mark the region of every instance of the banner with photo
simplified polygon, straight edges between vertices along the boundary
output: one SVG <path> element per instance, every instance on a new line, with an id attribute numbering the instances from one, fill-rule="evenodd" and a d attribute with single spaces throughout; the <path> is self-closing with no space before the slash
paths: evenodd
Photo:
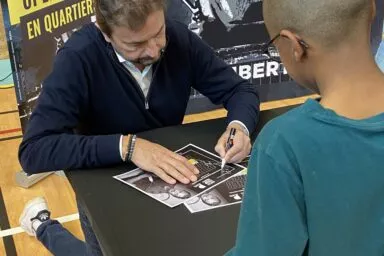
<path id="1" fill-rule="evenodd" d="M 167 16 L 185 23 L 195 33 L 208 43 L 220 57 L 227 63 L 242 77 L 253 83 L 258 88 L 262 102 L 305 95 L 310 93 L 292 82 L 282 65 L 267 58 L 262 52 L 263 48 L 270 39 L 265 28 L 262 15 L 262 0 L 168 0 Z M 94 11 L 93 0 L 0 0 L 2 5 L 4 20 L 13 73 L 21 123 L 24 130 L 42 87 L 42 82 L 51 71 L 53 62 L 57 51 L 68 39 L 71 35 L 83 25 L 90 22 L 94 22 Z M 192 89 L 187 113 L 195 113 L 209 110 L 219 107 L 212 104 L 198 92 Z"/>
<path id="2" fill-rule="evenodd" d="M 67 41 L 69 37 L 85 23 L 91 22 L 91 18 L 94 14 L 93 4 L 93 0 L 7 0 L 1 0 L 5 27 L 12 68 L 19 112 L 20 116 L 21 126 L 24 131 L 32 110 L 40 93 L 42 86 L 42 82 L 51 71 L 57 50 Z"/>
<path id="3" fill-rule="evenodd" d="M 297 85 L 288 75 L 282 64 L 271 60 L 263 53 L 263 50 L 270 39 L 265 26 L 262 13 L 262 0 L 169 0 L 169 7 L 167 11 L 168 15 L 188 25 L 191 31 L 198 35 L 213 48 L 217 55 L 221 58 L 236 71 L 236 73 L 256 86 L 262 102 L 297 97 L 311 94 L 311 92 Z M 198 112 L 210 107 L 208 100 L 197 92 L 193 90 L 189 106 L 191 112 Z"/>

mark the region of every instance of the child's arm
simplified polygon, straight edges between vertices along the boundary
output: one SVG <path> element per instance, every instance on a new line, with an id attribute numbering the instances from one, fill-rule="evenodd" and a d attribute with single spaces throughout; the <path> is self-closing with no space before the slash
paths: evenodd
<path id="1" fill-rule="evenodd" d="M 308 237 L 307 232 L 305 212 L 305 206 L 302 183 L 297 171 L 291 169 L 289 163 L 283 164 L 279 163 L 274 159 L 279 159 L 279 155 L 285 151 L 280 149 L 275 152 L 268 150 L 269 154 L 260 149 L 260 145 L 256 144 L 248 168 L 248 175 L 246 189 L 240 217 L 236 245 L 229 255 L 243 256 L 254 255 L 261 256 L 301 256 L 306 246 Z M 287 159 L 286 156 L 281 159 Z"/>

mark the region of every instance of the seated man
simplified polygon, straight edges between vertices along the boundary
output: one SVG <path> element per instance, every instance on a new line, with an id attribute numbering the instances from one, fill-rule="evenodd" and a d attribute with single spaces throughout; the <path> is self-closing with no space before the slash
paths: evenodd
<path id="1" fill-rule="evenodd" d="M 272 38 L 270 45 L 278 49 L 282 60 L 290 75 L 301 85 L 320 93 L 321 101 L 309 100 L 303 105 L 270 122 L 259 135 L 253 149 L 248 168 L 248 174 L 235 247 L 228 255 L 245 256 L 296 256 L 307 255 L 320 256 L 361 255 L 384 256 L 384 156 L 384 75 L 378 68 L 373 57 L 369 40 L 371 23 L 375 13 L 374 0 L 264 0 L 264 16 L 267 28 Z"/>
<path id="2" fill-rule="evenodd" d="M 258 119 L 259 99 L 254 86 L 242 79 L 228 66 L 216 56 L 209 46 L 182 24 L 164 18 L 165 0 L 96 0 L 95 5 L 97 24 L 90 24 L 85 26 L 71 37 L 57 54 L 52 73 L 46 79 L 36 107 L 31 116 L 19 153 L 21 165 L 27 173 L 33 173 L 64 169 L 92 168 L 120 164 L 130 161 L 144 170 L 154 173 L 166 182 L 173 184 L 177 182 L 188 183 L 196 180 L 198 170 L 183 157 L 155 143 L 136 137 L 136 133 L 161 127 L 181 124 L 186 110 L 191 88 L 195 88 L 216 104 L 223 104 L 228 111 L 228 126 L 216 146 L 216 151 L 229 162 L 238 162 L 248 155 L 251 147 L 249 136 L 254 130 Z M 45 201 L 40 198 L 28 204 L 21 218 L 21 225 L 31 234 L 36 235 L 53 254 L 58 255 L 73 248 L 72 255 L 80 254 L 89 249 L 77 241 L 56 222 L 47 220 L 48 213 Z M 80 218 L 86 239 L 92 248 L 91 254 L 97 255 L 101 254 L 96 238 L 79 202 L 78 202 Z M 227 153 L 224 148 L 230 127 L 238 130 L 234 139 L 234 145 Z M 78 245 L 70 247 L 71 242 Z"/>

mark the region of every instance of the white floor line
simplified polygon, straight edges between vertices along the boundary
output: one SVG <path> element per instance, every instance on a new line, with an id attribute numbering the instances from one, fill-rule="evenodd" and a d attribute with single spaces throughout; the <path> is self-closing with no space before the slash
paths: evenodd
<path id="1" fill-rule="evenodd" d="M 10 236 L 24 232 L 24 230 L 20 227 L 15 227 L 17 228 L 13 228 L 5 230 L 0 230 L 0 238 Z M 72 221 L 77 220 L 79 219 L 79 215 L 80 214 L 77 213 L 73 214 L 57 218 L 54 218 L 61 223 L 64 223 Z"/>

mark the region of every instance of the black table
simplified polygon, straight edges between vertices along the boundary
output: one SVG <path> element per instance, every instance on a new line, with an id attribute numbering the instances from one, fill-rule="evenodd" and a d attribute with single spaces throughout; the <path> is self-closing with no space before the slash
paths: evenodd
<path id="1" fill-rule="evenodd" d="M 78 198 L 82 203 L 103 250 L 105 255 L 128 256 L 158 256 L 211 256 L 222 255 L 234 245 L 237 227 L 240 205 L 226 207 L 200 213 L 192 214 L 182 205 L 172 209 L 164 205 L 111 177 L 134 168 L 134 166 L 118 166 L 118 167 L 89 170 L 79 170 L 66 172 L 70 182 Z M 214 147 L 219 137 L 225 128 L 225 119 L 217 119 L 190 124 L 164 128 L 150 131 L 140 134 L 141 137 L 165 146 L 171 150 L 176 150 L 190 143 L 194 144 L 214 153 Z M 259 124 L 255 135 L 271 119 L 293 108 L 294 107 L 286 107 L 261 112 Z"/>

